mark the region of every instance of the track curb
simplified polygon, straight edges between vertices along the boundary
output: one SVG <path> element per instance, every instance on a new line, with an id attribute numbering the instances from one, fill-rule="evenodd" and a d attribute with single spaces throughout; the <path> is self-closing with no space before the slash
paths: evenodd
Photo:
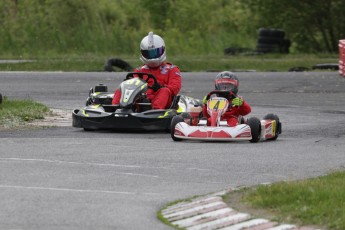
<path id="1" fill-rule="evenodd" d="M 161 210 L 161 213 L 165 220 L 177 229 L 198 230 L 202 230 L 206 229 L 210 230 L 214 229 L 223 230 L 238 230 L 242 229 L 251 230 L 321 230 L 315 228 L 299 226 L 294 224 L 280 223 L 263 218 L 255 217 L 250 214 L 236 210 L 228 206 L 223 200 L 222 196 L 230 192 L 238 190 L 239 189 L 230 189 L 190 199 L 187 201 L 183 201 L 176 203 Z"/>

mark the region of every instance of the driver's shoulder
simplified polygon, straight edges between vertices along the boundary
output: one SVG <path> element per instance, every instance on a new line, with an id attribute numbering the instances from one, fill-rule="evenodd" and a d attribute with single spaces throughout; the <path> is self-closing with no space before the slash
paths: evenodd
<path id="1" fill-rule="evenodd" d="M 164 67 L 166 67 L 170 69 L 175 69 L 175 68 L 179 69 L 177 65 L 173 65 L 175 64 L 169 62 L 165 62 L 164 65 Z"/>

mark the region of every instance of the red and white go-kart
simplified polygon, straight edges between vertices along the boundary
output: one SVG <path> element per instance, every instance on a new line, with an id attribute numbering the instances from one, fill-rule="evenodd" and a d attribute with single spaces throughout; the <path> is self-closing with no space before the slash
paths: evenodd
<path id="1" fill-rule="evenodd" d="M 277 115 L 273 114 L 268 114 L 261 120 L 255 117 L 252 117 L 245 119 L 241 116 L 237 125 L 233 127 L 229 127 L 226 120 L 222 121 L 221 117 L 231 105 L 229 105 L 229 101 L 222 97 L 214 96 L 223 91 L 215 90 L 208 94 L 207 99 L 207 111 L 210 116 L 210 122 L 208 123 L 206 118 L 202 118 L 201 115 L 202 108 L 200 106 L 192 108 L 190 112 L 181 114 L 174 116 L 171 122 L 171 136 L 174 141 L 180 141 L 185 139 L 190 140 L 217 141 L 249 141 L 254 143 L 266 140 L 276 140 L 282 131 L 282 125 Z"/>

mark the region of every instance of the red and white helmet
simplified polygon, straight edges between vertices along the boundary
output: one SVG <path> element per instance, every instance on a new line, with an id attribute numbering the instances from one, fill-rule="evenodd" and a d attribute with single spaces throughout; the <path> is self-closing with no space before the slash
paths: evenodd
<path id="1" fill-rule="evenodd" d="M 160 66 L 166 59 L 165 43 L 163 39 L 159 36 L 152 33 L 154 32 L 149 32 L 148 35 L 143 38 L 140 44 L 141 56 L 140 58 L 143 63 L 150 67 L 154 68 Z"/>
<path id="2" fill-rule="evenodd" d="M 215 89 L 218 90 L 222 90 L 229 91 L 236 95 L 238 91 L 239 81 L 236 75 L 233 73 L 229 71 L 223 71 L 216 76 L 215 81 Z"/>

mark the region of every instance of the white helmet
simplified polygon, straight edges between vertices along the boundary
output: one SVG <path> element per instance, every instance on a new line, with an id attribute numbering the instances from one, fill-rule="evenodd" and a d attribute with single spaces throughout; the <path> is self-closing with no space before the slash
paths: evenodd
<path id="1" fill-rule="evenodd" d="M 158 35 L 154 35 L 153 32 L 149 32 L 147 36 L 143 38 L 140 44 L 141 56 L 140 58 L 143 63 L 150 67 L 157 67 L 161 65 L 166 59 L 165 44 L 164 40 L 159 36 Z"/>

